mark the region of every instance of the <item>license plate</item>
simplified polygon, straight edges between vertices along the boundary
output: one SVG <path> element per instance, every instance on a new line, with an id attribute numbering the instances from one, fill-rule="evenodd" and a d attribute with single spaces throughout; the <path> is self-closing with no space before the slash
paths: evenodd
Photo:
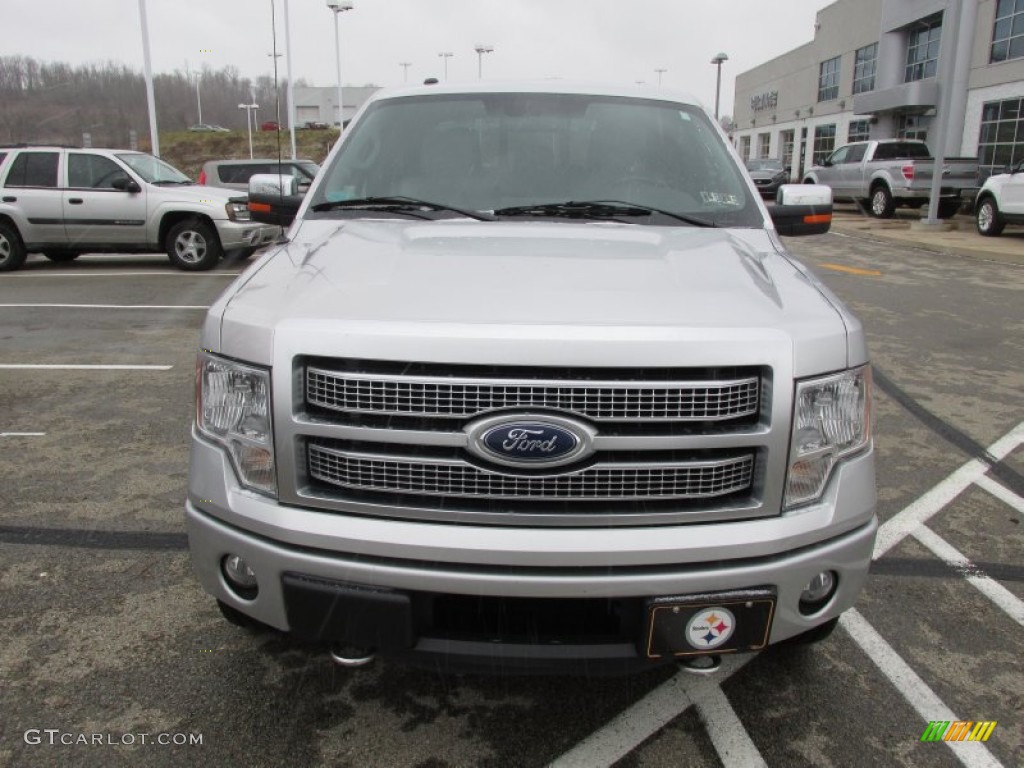
<path id="1" fill-rule="evenodd" d="M 767 645 L 774 613 L 775 595 L 772 590 L 738 590 L 738 591 L 654 598 L 648 602 L 645 647 L 647 658 L 661 658 L 667 656 L 689 656 L 760 650 Z"/>

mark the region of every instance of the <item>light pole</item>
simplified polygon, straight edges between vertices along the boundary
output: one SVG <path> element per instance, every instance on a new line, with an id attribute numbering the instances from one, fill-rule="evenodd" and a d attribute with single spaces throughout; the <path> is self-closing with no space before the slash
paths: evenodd
<path id="1" fill-rule="evenodd" d="M 475 49 L 478 55 L 478 78 L 482 80 L 482 62 L 483 54 L 493 52 L 493 46 L 477 43 Z"/>
<path id="2" fill-rule="evenodd" d="M 144 59 L 144 68 L 150 128 L 152 154 L 158 158 L 160 154 L 157 123 L 152 75 L 146 7 L 146 0 L 139 0 L 139 10 Z"/>
<path id="3" fill-rule="evenodd" d="M 195 76 L 196 82 L 196 86 L 197 108 L 198 116 L 197 123 L 202 124 L 201 102 L 200 91 L 200 83 L 201 73 L 197 71 Z"/>
<path id="4" fill-rule="evenodd" d="M 400 62 L 399 64 L 403 69 L 403 82 L 407 82 L 408 78 L 408 68 L 412 65 L 411 62 Z"/>
<path id="5" fill-rule="evenodd" d="M 250 159 L 253 159 L 252 127 L 254 120 L 254 112 L 258 107 L 253 97 L 252 102 L 247 104 L 243 103 L 238 105 L 238 109 L 245 109 L 247 113 L 247 119 L 248 137 L 250 153 Z"/>
<path id="6" fill-rule="evenodd" d="M 444 64 L 444 79 L 447 80 L 448 76 L 448 59 L 454 55 L 452 52 L 441 52 L 437 55 L 443 58 Z"/>
<path id="7" fill-rule="evenodd" d="M 343 112 L 343 100 L 340 59 L 340 45 L 339 38 L 338 17 L 341 12 L 353 10 L 355 4 L 349 0 L 327 0 L 327 6 L 334 13 L 336 66 L 337 97 L 338 109 L 338 119 L 339 131 L 343 130 L 344 125 Z"/>
<path id="8" fill-rule="evenodd" d="M 663 73 L 667 72 L 667 69 L 663 68 L 657 68 L 654 70 L 658 75 L 658 85 L 661 86 L 662 84 L 662 77 Z"/>
<path id="9" fill-rule="evenodd" d="M 720 90 L 721 84 L 721 67 L 722 63 L 728 60 L 728 54 L 721 52 L 714 56 L 710 63 L 717 65 L 716 95 L 715 104 L 715 117 L 717 122 L 719 115 Z"/>

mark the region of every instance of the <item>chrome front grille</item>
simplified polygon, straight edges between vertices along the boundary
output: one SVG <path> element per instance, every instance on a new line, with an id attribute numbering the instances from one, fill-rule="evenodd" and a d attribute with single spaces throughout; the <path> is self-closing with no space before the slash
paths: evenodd
<path id="1" fill-rule="evenodd" d="M 430 417 L 471 418 L 502 409 L 550 409 L 596 421 L 665 422 L 721 421 L 752 416 L 759 411 L 760 377 L 752 376 L 715 380 L 648 382 L 443 377 L 333 371 L 309 366 L 306 370 L 306 403 L 312 406 L 351 413 Z"/>
<path id="2" fill-rule="evenodd" d="M 334 486 L 363 491 L 469 498 L 577 501 L 686 499 L 712 499 L 747 489 L 752 481 L 754 454 L 748 453 L 709 460 L 700 460 L 600 463 L 578 470 L 552 475 L 520 475 L 482 469 L 460 459 L 434 458 L 382 455 L 333 447 L 311 441 L 308 445 L 309 474 L 314 479 Z"/>

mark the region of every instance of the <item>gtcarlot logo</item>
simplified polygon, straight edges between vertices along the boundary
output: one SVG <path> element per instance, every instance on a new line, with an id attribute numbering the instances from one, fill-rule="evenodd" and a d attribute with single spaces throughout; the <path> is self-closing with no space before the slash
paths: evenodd
<path id="1" fill-rule="evenodd" d="M 150 733 L 146 732 L 117 734 L 113 733 L 86 733 L 48 729 L 27 729 L 23 735 L 24 742 L 29 745 L 70 746 L 131 746 L 146 745 L 169 746 L 201 746 L 203 742 L 203 733 Z"/>

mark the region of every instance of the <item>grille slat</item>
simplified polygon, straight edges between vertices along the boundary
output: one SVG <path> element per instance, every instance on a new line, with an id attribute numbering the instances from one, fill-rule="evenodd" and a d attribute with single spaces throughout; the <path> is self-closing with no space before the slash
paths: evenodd
<path id="1" fill-rule="evenodd" d="M 577 471 L 554 475 L 518 475 L 487 471 L 461 460 L 377 455 L 348 451 L 310 442 L 307 449 L 310 477 L 322 482 L 347 488 L 392 493 L 460 497 L 485 497 L 491 499 L 570 500 L 590 501 L 613 500 L 699 499 L 725 496 L 748 488 L 752 481 L 754 455 L 749 453 L 722 459 L 652 463 L 599 464 Z"/>
<path id="2" fill-rule="evenodd" d="M 471 418 L 496 410 L 519 408 L 546 408 L 574 414 L 597 421 L 655 422 L 662 421 L 721 421 L 751 416 L 758 412 L 760 383 L 758 376 L 716 381 L 633 382 L 583 381 L 539 381 L 504 379 L 448 379 L 441 377 L 409 377 L 397 375 L 351 373 L 308 367 L 306 371 L 306 402 L 311 405 L 336 411 L 428 417 Z"/>

